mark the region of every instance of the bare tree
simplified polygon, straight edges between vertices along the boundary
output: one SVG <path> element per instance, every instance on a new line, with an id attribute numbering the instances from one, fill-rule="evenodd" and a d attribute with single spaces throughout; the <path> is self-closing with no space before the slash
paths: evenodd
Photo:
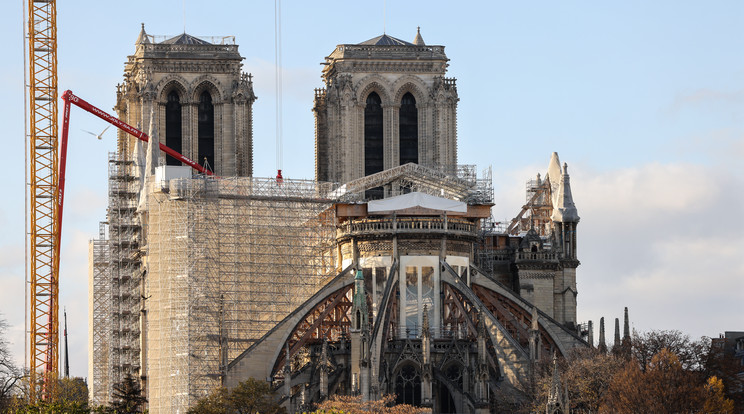
<path id="1" fill-rule="evenodd" d="M 704 337 L 697 341 L 692 340 L 689 335 L 683 333 L 677 330 L 655 330 L 639 333 L 634 330 L 632 341 L 632 355 L 640 364 L 641 371 L 645 371 L 654 356 L 665 349 L 676 355 L 683 369 L 691 371 L 702 371 L 706 364 L 710 347 L 710 338 Z"/>
<path id="2" fill-rule="evenodd" d="M 7 338 L 8 323 L 4 318 L 0 317 L 0 411 L 5 410 L 10 402 L 14 389 L 19 381 L 23 376 L 22 371 L 15 364 L 9 349 L 9 342 Z"/>

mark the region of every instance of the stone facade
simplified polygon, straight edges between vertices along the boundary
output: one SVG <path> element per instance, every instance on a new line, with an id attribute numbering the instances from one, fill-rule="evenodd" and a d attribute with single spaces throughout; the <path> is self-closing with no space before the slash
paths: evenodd
<path id="1" fill-rule="evenodd" d="M 316 90 L 314 108 L 316 123 L 316 180 L 343 183 L 412 161 L 425 166 L 452 168 L 457 164 L 457 122 L 456 113 L 458 98 L 455 79 L 445 77 L 448 59 L 442 46 L 425 45 L 419 34 L 416 40 L 418 44 L 410 43 L 384 35 L 359 44 L 340 44 L 326 59 L 322 75 L 326 87 Z M 381 112 L 381 146 L 369 144 L 370 113 L 365 114 L 371 94 L 378 96 Z M 372 150 L 380 151 L 377 171 L 368 170 Z M 408 121 L 401 120 L 403 102 L 415 106 L 415 115 L 404 115 Z M 402 142 L 401 134 L 408 135 L 408 141 Z M 411 148 L 400 151 L 408 145 L 415 146 L 415 152 Z"/>
<path id="2" fill-rule="evenodd" d="M 490 205 L 469 204 L 464 210 L 438 210 L 432 206 L 453 201 L 431 197 L 431 204 L 407 208 L 383 208 L 373 211 L 372 203 L 335 205 L 337 247 L 342 271 L 228 366 L 226 385 L 231 388 L 250 377 L 272 379 L 275 388 L 280 389 L 290 412 L 302 411 L 331 395 L 360 395 L 364 400 L 380 398 L 384 394 L 397 394 L 398 402 L 428 407 L 434 412 L 502 412 L 508 407 L 494 395 L 518 394 L 535 361 L 555 354 L 566 355 L 572 348 L 587 346 L 573 326 L 572 319 L 563 314 L 554 316 L 555 309 L 570 310 L 571 304 L 554 304 L 554 282 L 563 279 L 555 270 L 520 274 L 520 282 L 526 284 L 528 274 L 545 283 L 534 286 L 534 298 L 547 308 L 537 307 L 477 267 L 474 250 L 481 231 L 480 221 L 490 217 Z M 405 205 L 417 195 L 412 193 L 379 201 L 388 205 Z M 546 247 L 539 254 L 552 253 L 552 258 L 541 263 L 543 267 L 557 266 L 563 255 Z M 514 238 L 523 247 L 531 240 L 543 240 L 534 233 Z M 511 264 L 530 248 L 511 251 Z M 542 257 L 531 258 L 536 265 Z"/>
<path id="3" fill-rule="evenodd" d="M 128 57 L 124 72 L 124 82 L 118 86 L 116 110 L 120 119 L 142 130 L 149 125 L 151 113 L 155 118 L 155 127 L 162 142 L 203 166 L 206 156 L 210 161 L 210 168 L 219 176 L 251 176 L 253 165 L 253 124 L 252 105 L 256 99 L 251 75 L 241 72 L 242 58 L 237 45 L 223 38 L 219 45 L 185 34 L 157 43 L 146 32 L 143 26 L 136 43 L 135 53 Z M 132 159 L 138 139 L 119 131 L 119 152 Z"/>
<path id="4" fill-rule="evenodd" d="M 400 401 L 431 408 L 435 412 L 498 412 L 503 409 L 495 394 L 517 392 L 536 360 L 588 345 L 576 328 L 576 229 L 579 219 L 572 197 L 568 172 L 553 154 L 546 178 L 528 189 L 528 201 L 508 229 L 491 226 L 492 184 L 457 166 L 457 91 L 454 79 L 445 78 L 448 60 L 442 46 L 426 46 L 419 32 L 412 44 L 386 35 L 358 44 L 341 44 L 328 56 L 323 72 L 326 88 L 315 91 L 316 149 L 316 181 L 252 178 L 252 86 L 251 76 L 241 73 L 241 58 L 234 44 L 214 44 L 185 34 L 156 44 L 143 28 L 117 92 L 117 111 L 124 122 L 141 127 L 151 124 L 160 141 L 201 162 L 204 156 L 219 177 L 192 176 L 169 161 L 149 178 L 114 171 L 109 182 L 127 181 L 126 198 L 112 185 L 109 212 L 112 232 L 136 227 L 136 234 L 109 241 L 112 246 L 126 242 L 127 249 L 111 247 L 111 272 L 111 286 L 122 289 L 112 302 L 124 306 L 134 333 L 128 342 L 100 349 L 113 356 L 123 349 L 128 359 L 118 364 L 139 376 L 149 399 L 149 412 L 182 412 L 220 383 L 231 388 L 249 377 L 273 380 L 289 410 L 301 410 L 334 394 L 357 394 L 368 400 L 396 392 Z M 135 139 L 120 134 L 117 162 L 132 171 L 142 148 Z M 117 204 L 122 212 L 119 228 L 111 218 Z M 98 402 L 111 397 L 109 381 Z"/>

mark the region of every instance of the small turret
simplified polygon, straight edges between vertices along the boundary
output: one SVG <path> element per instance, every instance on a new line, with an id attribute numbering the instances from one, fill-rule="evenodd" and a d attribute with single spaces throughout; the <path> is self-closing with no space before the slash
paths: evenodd
<path id="1" fill-rule="evenodd" d="M 546 414 L 560 414 L 568 412 L 563 399 L 561 388 L 560 379 L 557 366 L 557 357 L 554 353 L 553 360 L 553 375 L 546 408 Z"/>
<path id="2" fill-rule="evenodd" d="M 548 168 L 548 172 L 546 178 L 550 183 L 553 203 L 555 204 L 555 199 L 561 179 L 562 172 L 561 170 L 559 157 L 557 152 L 553 152 L 550 160 Z"/>
<path id="3" fill-rule="evenodd" d="M 622 355 L 626 358 L 630 358 L 632 350 L 632 346 L 629 325 L 628 307 L 625 307 L 624 312 L 624 331 L 622 340 L 621 345 L 622 349 L 621 351 Z"/>
<path id="4" fill-rule="evenodd" d="M 426 44 L 425 43 L 420 33 L 420 27 L 417 27 L 417 33 L 413 41 L 413 44 L 419 46 L 423 46 Z"/>
<path id="5" fill-rule="evenodd" d="M 561 175 L 557 193 L 553 194 L 553 211 L 551 216 L 551 220 L 564 223 L 572 222 L 577 223 L 580 219 L 571 194 L 570 179 L 567 169 L 567 164 L 564 162 L 563 171 Z"/>
<path id="6" fill-rule="evenodd" d="M 149 44 L 150 43 L 149 38 L 145 30 L 145 24 L 141 22 L 141 30 L 135 43 L 135 45 L 145 44 Z"/>
<path id="7" fill-rule="evenodd" d="M 630 340 L 629 319 L 628 314 L 628 309 L 626 306 L 624 309 L 624 324 L 623 337 L 623 341 L 628 340 Z"/>
<path id="8" fill-rule="evenodd" d="M 529 340 L 530 360 L 534 362 L 538 361 L 540 357 L 540 342 L 538 312 L 537 306 L 533 306 L 532 310 L 531 321 L 531 328 L 529 331 Z"/>
<path id="9" fill-rule="evenodd" d="M 613 345 L 612 350 L 613 353 L 618 354 L 621 352 L 621 341 L 619 323 L 619 318 L 615 318 L 615 322 L 614 341 Z"/>
<path id="10" fill-rule="evenodd" d="M 589 320 L 591 321 L 588 321 L 588 337 L 587 341 L 591 347 L 594 347 L 594 338 L 593 325 L 593 321 Z"/>
<path id="11" fill-rule="evenodd" d="M 605 340 L 605 328 L 604 317 L 600 317 L 600 327 L 599 336 L 598 349 L 601 353 L 605 353 L 607 352 L 607 348 Z"/>
<path id="12" fill-rule="evenodd" d="M 362 270 L 357 270 L 354 282 L 355 286 L 352 302 L 352 329 L 366 332 L 368 327 L 368 317 L 366 295 L 364 283 L 364 278 Z"/>

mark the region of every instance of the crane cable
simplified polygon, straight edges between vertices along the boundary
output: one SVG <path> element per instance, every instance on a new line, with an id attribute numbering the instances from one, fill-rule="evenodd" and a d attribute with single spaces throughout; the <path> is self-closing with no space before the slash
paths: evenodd
<path id="1" fill-rule="evenodd" d="M 275 0 L 275 73 L 276 79 L 275 83 L 276 103 L 276 152 L 277 182 L 282 178 L 283 145 L 282 140 L 283 136 L 282 126 L 283 128 L 282 111 L 282 80 L 281 35 L 281 0 Z"/>

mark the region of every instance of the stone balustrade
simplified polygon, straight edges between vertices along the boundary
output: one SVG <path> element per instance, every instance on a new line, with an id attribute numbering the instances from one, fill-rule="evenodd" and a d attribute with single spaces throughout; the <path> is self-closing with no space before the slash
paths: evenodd
<path id="1" fill-rule="evenodd" d="M 418 233 L 454 235 L 472 237 L 476 236 L 477 228 L 475 224 L 468 220 L 451 218 L 435 217 L 407 217 L 403 218 L 395 217 L 387 218 L 351 220 L 338 226 L 338 237 L 348 236 L 398 234 L 414 234 Z"/>
<path id="2" fill-rule="evenodd" d="M 558 261 L 559 258 L 557 253 L 550 251 L 536 252 L 526 251 L 516 253 L 516 262 L 525 261 Z"/>

